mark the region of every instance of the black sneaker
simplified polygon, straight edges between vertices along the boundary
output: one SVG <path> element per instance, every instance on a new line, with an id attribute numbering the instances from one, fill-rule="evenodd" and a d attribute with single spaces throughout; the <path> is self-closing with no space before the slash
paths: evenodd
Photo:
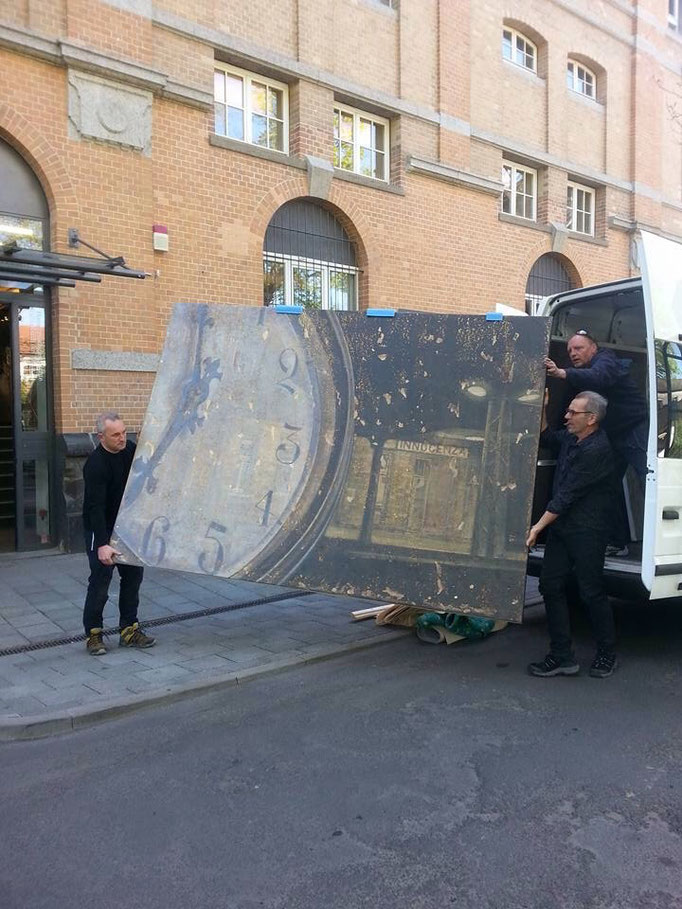
<path id="1" fill-rule="evenodd" d="M 629 549 L 628 545 L 608 544 L 605 553 L 606 557 L 615 558 L 625 558 L 629 557 Z"/>
<path id="2" fill-rule="evenodd" d="M 589 670 L 589 676 L 596 678 L 605 678 L 612 675 L 617 666 L 617 659 L 615 654 L 602 652 L 598 652 Z"/>
<path id="3" fill-rule="evenodd" d="M 579 665 L 574 658 L 567 658 L 561 659 L 550 653 L 546 656 L 542 662 L 534 662 L 529 664 L 527 668 L 530 675 L 538 677 L 552 677 L 562 675 L 570 676 L 578 674 L 580 669 Z"/>

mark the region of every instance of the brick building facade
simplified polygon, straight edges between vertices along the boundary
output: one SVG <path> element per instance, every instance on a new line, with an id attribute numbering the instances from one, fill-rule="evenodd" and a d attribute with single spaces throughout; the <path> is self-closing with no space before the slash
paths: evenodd
<path id="1" fill-rule="evenodd" d="M 260 304 L 266 299 L 342 307 L 386 307 L 481 313 L 503 303 L 522 310 L 548 291 L 626 276 L 632 272 L 631 239 L 639 227 L 682 238 L 682 11 L 678 0 L 488 0 L 231 0 L 3 0 L 0 9 L 0 243 L 14 239 L 66 253 L 70 227 L 90 243 L 150 273 L 145 282 L 116 279 L 59 289 L 12 286 L 0 288 L 0 337 L 7 381 L 0 380 L 0 421 L 16 470 L 4 496 L 2 548 L 70 543 L 69 503 L 77 498 L 77 456 L 96 412 L 115 405 L 133 430 L 142 420 L 170 307 L 175 300 Z M 30 324 L 44 325 L 44 445 L 37 447 L 23 418 L 17 323 L 21 313 Z M 153 224 L 167 229 L 168 251 L 154 249 Z"/>

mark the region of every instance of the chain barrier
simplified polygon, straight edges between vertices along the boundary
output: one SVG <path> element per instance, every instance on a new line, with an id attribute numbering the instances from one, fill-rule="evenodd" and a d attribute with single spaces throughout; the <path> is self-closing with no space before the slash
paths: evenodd
<path id="1" fill-rule="evenodd" d="M 138 623 L 141 629 L 156 627 L 197 618 L 201 618 L 291 599 L 310 596 L 313 591 L 293 591 L 287 593 L 215 607 L 209 607 L 190 612 L 161 617 Z M 88 636 L 84 633 L 67 637 L 23 644 L 7 648 L 0 649 L 0 657 L 20 654 L 85 641 Z M 111 636 L 119 633 L 122 629 L 118 626 L 102 630 L 102 636 Z"/>

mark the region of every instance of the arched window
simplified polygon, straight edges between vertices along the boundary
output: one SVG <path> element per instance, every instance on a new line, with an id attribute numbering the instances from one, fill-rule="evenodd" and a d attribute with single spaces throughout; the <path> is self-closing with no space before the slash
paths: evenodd
<path id="1" fill-rule="evenodd" d="M 284 204 L 273 216 L 265 234 L 263 258 L 264 262 L 264 305 L 282 304 L 297 305 L 319 309 L 352 310 L 357 308 L 357 281 L 358 271 L 353 243 L 343 227 L 330 210 L 309 199 L 297 199 Z"/>
<path id="2" fill-rule="evenodd" d="M 533 265 L 529 274 L 526 286 L 525 297 L 526 312 L 530 315 L 534 315 L 542 299 L 549 295 L 572 289 L 576 284 L 563 261 L 561 256 L 554 253 L 548 253 L 539 257 Z"/>
<path id="3" fill-rule="evenodd" d="M 504 26 L 502 36 L 502 54 L 504 59 L 534 73 L 537 73 L 537 46 L 526 35 L 511 27 Z"/>
<path id="4" fill-rule="evenodd" d="M 569 58 L 567 62 L 567 85 L 569 89 L 592 99 L 596 99 L 597 95 L 597 76 L 591 69 L 576 60 Z"/>
<path id="5" fill-rule="evenodd" d="M 40 250 L 48 248 L 49 230 L 47 201 L 39 181 L 23 158 L 6 143 L 0 140 L 0 245 L 16 241 L 21 247 Z M 10 281 L 0 285 L 0 292 L 42 293 L 43 287 L 24 282 Z"/>

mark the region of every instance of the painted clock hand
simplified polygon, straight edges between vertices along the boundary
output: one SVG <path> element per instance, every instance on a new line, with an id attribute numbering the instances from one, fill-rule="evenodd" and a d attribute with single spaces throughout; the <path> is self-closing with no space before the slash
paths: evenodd
<path id="1" fill-rule="evenodd" d="M 134 502 L 146 487 L 149 493 L 154 493 L 158 481 L 154 474 L 157 466 L 173 442 L 185 429 L 192 434 L 204 422 L 205 416 L 199 409 L 208 398 L 210 393 L 210 385 L 213 380 L 220 380 L 223 374 L 220 370 L 220 359 L 207 357 L 202 359 L 201 355 L 205 329 L 215 324 L 208 314 L 208 307 L 204 304 L 195 308 L 197 327 L 193 369 L 191 373 L 183 383 L 182 388 L 180 407 L 168 426 L 157 447 L 149 458 L 136 459 L 132 465 L 130 482 L 126 492 L 125 503 L 126 507 Z"/>

